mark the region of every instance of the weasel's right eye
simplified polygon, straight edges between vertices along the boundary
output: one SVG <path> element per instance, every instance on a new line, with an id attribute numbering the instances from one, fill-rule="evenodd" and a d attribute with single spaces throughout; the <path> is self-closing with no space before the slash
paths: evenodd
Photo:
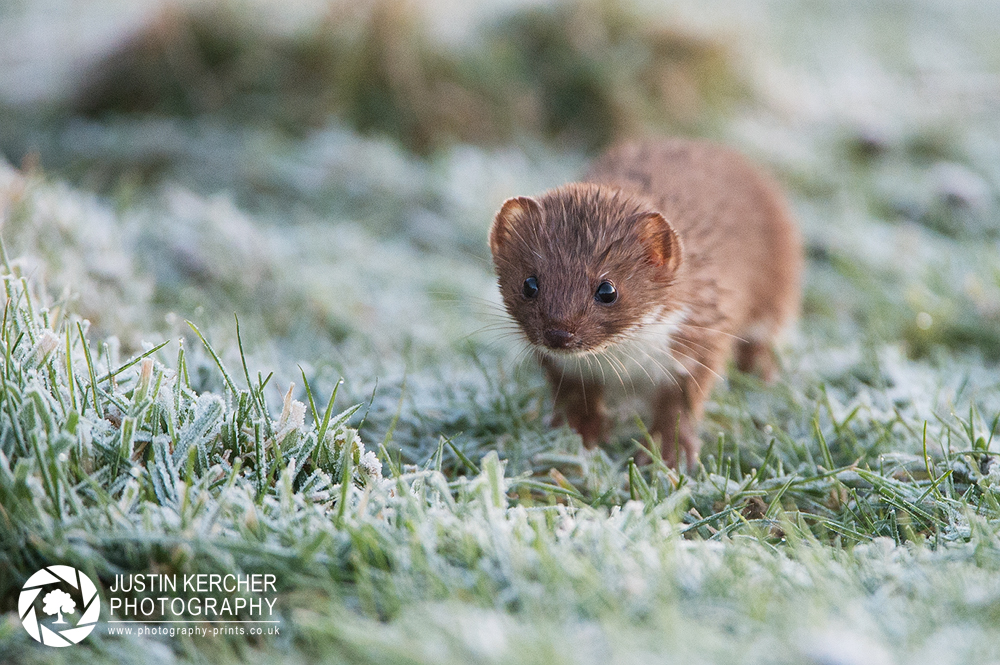
<path id="1" fill-rule="evenodd" d="M 522 292 L 525 297 L 529 299 L 534 299 L 537 295 L 539 290 L 537 278 L 533 276 L 528 278 L 523 282 Z"/>
<path id="2" fill-rule="evenodd" d="M 613 304 L 617 299 L 618 295 L 615 287 L 610 281 L 604 281 L 600 283 L 595 294 L 595 299 L 599 302 L 605 304 Z"/>

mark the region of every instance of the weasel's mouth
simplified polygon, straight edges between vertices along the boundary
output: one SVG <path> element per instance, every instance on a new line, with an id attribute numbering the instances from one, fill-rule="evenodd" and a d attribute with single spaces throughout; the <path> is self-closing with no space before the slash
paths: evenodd
<path id="1" fill-rule="evenodd" d="M 559 356 L 580 356 L 589 354 L 591 351 L 587 349 L 577 348 L 569 348 L 553 347 L 546 345 L 540 345 L 540 349 L 547 354 Z"/>
<path id="2" fill-rule="evenodd" d="M 582 340 L 577 339 L 574 344 L 566 346 L 554 346 L 543 341 L 541 344 L 535 344 L 539 351 L 551 356 L 563 357 L 592 355 L 602 353 L 610 345 L 606 344 L 595 346 L 586 345 Z"/>

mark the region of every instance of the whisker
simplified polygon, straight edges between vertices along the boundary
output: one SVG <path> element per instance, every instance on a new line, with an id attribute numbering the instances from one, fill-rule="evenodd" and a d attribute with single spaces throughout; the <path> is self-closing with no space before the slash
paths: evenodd
<path id="1" fill-rule="evenodd" d="M 486 306 L 492 309 L 496 309 L 500 311 L 506 311 L 502 302 L 479 296 L 467 295 L 462 298 L 471 301 L 477 304 Z"/>
<path id="2" fill-rule="evenodd" d="M 521 328 L 519 326 L 498 322 L 496 323 L 490 323 L 480 327 L 469 333 L 469 335 L 477 334 L 483 332 L 490 332 L 500 330 L 515 332 L 521 332 Z"/>
<path id="3" fill-rule="evenodd" d="M 518 379 L 524 378 L 522 373 L 529 365 L 527 361 L 528 356 L 533 350 L 530 344 L 525 344 L 515 356 L 514 360 Z"/>
<path id="4" fill-rule="evenodd" d="M 615 354 L 614 359 L 621 371 L 629 380 L 629 384 L 631 392 L 631 397 L 636 398 L 638 394 L 634 372 L 630 372 L 625 362 L 625 360 Z M 638 363 L 622 349 L 617 350 L 617 352 L 625 354 L 627 359 L 631 360 L 632 363 L 640 367 L 650 381 L 651 385 L 655 387 L 656 383 L 655 379 Z M 627 388 L 625 393 L 630 394 Z"/>
<path id="5" fill-rule="evenodd" d="M 656 381 L 648 371 L 642 363 L 638 362 L 638 360 L 624 349 L 619 349 L 619 351 L 625 355 L 630 360 L 643 372 L 654 386 L 656 385 Z M 670 372 L 664 372 L 668 374 L 673 374 Z M 634 383 L 633 386 L 634 389 Z"/>
<path id="6" fill-rule="evenodd" d="M 702 387 L 700 383 L 695 377 L 692 373 L 687 373 L 687 377 L 695 384 L 699 391 L 703 396 L 706 395 L 705 391 Z M 685 390 L 685 387 L 682 385 L 678 385 L 682 392 Z"/>
<path id="7" fill-rule="evenodd" d="M 715 376 L 718 380 L 724 380 L 724 378 L 716 371 L 704 363 L 699 360 L 693 355 L 683 353 L 678 350 L 678 352 L 683 357 L 688 359 L 703 367 Z M 693 353 L 695 353 L 693 349 L 684 349 L 690 351 Z"/>
<path id="8" fill-rule="evenodd" d="M 600 356 L 596 356 L 595 359 L 600 370 L 601 370 L 602 380 L 602 384 L 606 383 L 606 378 L 603 365 L 600 361 Z"/>
<path id="9" fill-rule="evenodd" d="M 614 353 L 608 353 L 609 362 L 611 362 L 613 366 L 616 362 L 618 367 L 624 375 L 629 378 L 629 382 L 634 396 L 635 392 L 635 384 L 634 379 L 628 370 L 623 360 L 615 355 Z"/>
<path id="10" fill-rule="evenodd" d="M 651 350 L 648 345 L 642 344 L 637 344 L 631 349 L 640 353 L 662 371 L 672 382 L 678 389 L 683 390 L 683 386 L 679 380 L 675 371 L 667 367 L 654 356 L 652 351 L 665 354 L 671 363 L 677 364 L 678 362 L 670 352 L 669 347 L 653 347 Z M 656 381 L 649 374 L 644 365 L 636 358 L 630 355 L 629 358 L 647 374 L 655 385 Z"/>
<path id="11" fill-rule="evenodd" d="M 741 342 L 749 343 L 749 340 L 739 336 L 714 328 L 699 326 L 686 322 L 682 322 L 678 327 L 688 327 L 707 331 L 717 333 Z"/>
<path id="12" fill-rule="evenodd" d="M 713 349 L 703 344 L 697 343 L 687 338 L 679 337 L 675 337 L 671 339 L 671 344 L 675 344 L 680 343 L 693 352 L 701 351 L 709 354 L 713 353 Z M 696 349 L 691 347 L 698 347 Z"/>
<path id="13" fill-rule="evenodd" d="M 503 310 L 503 303 L 480 296 L 457 293 L 454 291 L 439 291 L 427 290 L 422 293 L 434 297 L 433 302 L 450 303 L 473 303 L 480 306 L 485 306 L 491 309 Z"/>
<path id="14" fill-rule="evenodd" d="M 522 341 L 527 341 L 520 330 L 516 329 L 487 327 L 484 327 L 471 332 L 461 337 L 459 341 L 464 341 L 474 337 L 480 337 L 484 339 L 497 340 L 503 340 L 518 339 Z"/>
<path id="15" fill-rule="evenodd" d="M 671 371 L 655 358 L 653 356 L 648 350 L 639 348 L 642 352 L 649 361 L 653 363 L 666 374 L 673 376 L 674 372 Z M 671 355 L 671 360 L 676 361 Z"/>
<path id="16" fill-rule="evenodd" d="M 493 352 L 502 352 L 509 349 L 511 342 L 522 342 L 526 341 L 514 332 L 511 332 L 496 336 L 491 339 L 490 338 L 475 340 L 476 343 Z M 456 341 L 473 345 L 472 334 L 460 338 Z"/>
<path id="17" fill-rule="evenodd" d="M 683 357 L 699 365 L 704 368 L 713 375 L 720 380 L 724 382 L 724 378 L 717 372 L 707 365 L 699 361 L 695 358 L 689 355 L 680 352 L 675 350 L 671 350 L 677 352 Z M 699 384 L 699 389 L 703 395 L 707 395 L 704 390 L 702 390 Z M 692 377 L 693 380 L 693 374 Z"/>
<path id="18" fill-rule="evenodd" d="M 607 355 L 607 352 L 602 352 L 600 357 L 606 358 L 608 361 L 611 368 L 617 376 L 621 385 L 623 390 L 627 391 L 624 381 L 621 374 L 620 374 L 612 361 L 611 357 Z M 634 391 L 634 385 L 633 388 Z"/>
<path id="19" fill-rule="evenodd" d="M 528 356 L 533 349 L 530 343 L 525 343 L 521 349 L 515 356 L 514 362 L 520 365 L 526 362 Z"/>
<path id="20" fill-rule="evenodd" d="M 558 404 L 558 399 L 561 389 L 562 384 L 565 377 L 566 367 L 565 363 L 560 363 L 560 367 L 561 369 L 559 381 L 556 388 L 554 392 L 553 400 L 554 404 Z"/>

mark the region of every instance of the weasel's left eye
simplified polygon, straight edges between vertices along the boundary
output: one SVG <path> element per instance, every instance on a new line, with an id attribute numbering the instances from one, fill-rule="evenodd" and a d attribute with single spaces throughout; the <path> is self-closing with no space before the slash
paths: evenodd
<path id="1" fill-rule="evenodd" d="M 533 276 L 526 278 L 522 286 L 522 292 L 525 298 L 530 299 L 534 299 L 537 295 L 539 291 L 539 287 L 537 278 Z"/>
<path id="2" fill-rule="evenodd" d="M 603 281 L 598 287 L 595 294 L 595 300 L 604 304 L 613 304 L 617 299 L 618 295 L 615 287 L 610 281 Z"/>

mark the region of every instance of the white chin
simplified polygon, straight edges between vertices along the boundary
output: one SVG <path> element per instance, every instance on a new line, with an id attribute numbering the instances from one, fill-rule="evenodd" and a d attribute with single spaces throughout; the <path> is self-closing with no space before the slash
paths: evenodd
<path id="1" fill-rule="evenodd" d="M 536 345 L 535 348 L 541 353 L 553 358 L 561 359 L 577 357 L 582 357 L 600 354 L 614 344 L 609 343 L 597 347 L 583 348 L 567 348 L 565 349 L 548 347 L 544 345 Z"/>

